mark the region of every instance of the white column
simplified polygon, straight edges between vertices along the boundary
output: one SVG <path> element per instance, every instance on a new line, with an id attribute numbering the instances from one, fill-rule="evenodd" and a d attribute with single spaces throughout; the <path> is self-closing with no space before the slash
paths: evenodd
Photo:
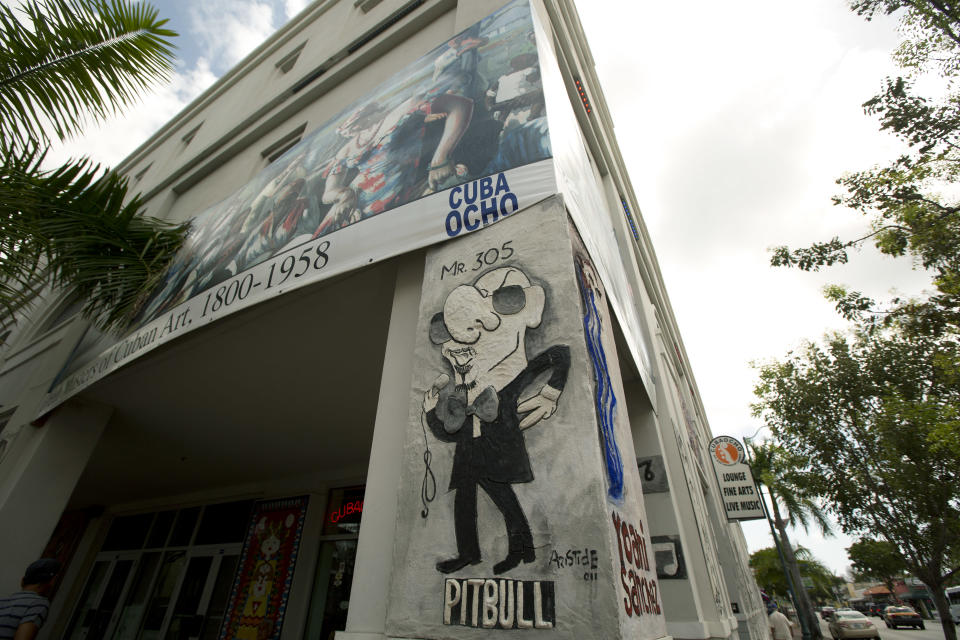
<path id="1" fill-rule="evenodd" d="M 109 406 L 75 398 L 57 409 L 41 427 L 23 425 L 9 459 L 5 463 L 15 465 L 0 498 L 0 579 L 0 592 L 7 593 L 18 588 L 25 567 L 40 556 L 100 438 L 112 412 Z"/>
<path id="2" fill-rule="evenodd" d="M 399 260 L 372 444 L 370 455 L 361 524 L 346 629 L 336 634 L 337 640 L 380 640 L 384 638 L 385 621 L 393 558 L 393 543 L 401 469 L 401 454 L 409 408 L 413 354 L 423 274 L 424 252 L 420 251 L 405 256 Z"/>

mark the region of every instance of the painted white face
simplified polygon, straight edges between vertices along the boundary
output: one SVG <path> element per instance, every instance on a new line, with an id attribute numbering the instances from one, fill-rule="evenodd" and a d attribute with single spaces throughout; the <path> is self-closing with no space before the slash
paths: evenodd
<path id="1" fill-rule="evenodd" d="M 261 550 L 266 557 L 271 557 L 280 549 L 280 540 L 274 535 L 272 534 L 264 540 L 261 546 Z"/>
<path id="2" fill-rule="evenodd" d="M 453 367 L 456 384 L 471 389 L 485 380 L 487 374 L 503 363 L 526 363 L 524 344 L 525 330 L 540 325 L 544 303 L 544 292 L 541 287 L 533 285 L 522 271 L 511 266 L 492 270 L 480 276 L 473 285 L 462 285 L 450 292 L 444 304 L 442 313 L 434 316 L 431 326 L 431 340 L 440 346 L 443 355 Z"/>
<path id="3" fill-rule="evenodd" d="M 266 593 L 270 585 L 272 576 L 272 570 L 269 564 L 261 564 L 258 568 L 255 582 L 253 586 L 253 596 L 262 598 Z"/>

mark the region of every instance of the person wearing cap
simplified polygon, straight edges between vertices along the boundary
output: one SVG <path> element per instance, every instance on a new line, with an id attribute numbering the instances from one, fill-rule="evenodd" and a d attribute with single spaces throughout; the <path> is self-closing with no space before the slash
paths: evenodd
<path id="1" fill-rule="evenodd" d="M 793 623 L 782 613 L 778 609 L 776 603 L 771 602 L 767 604 L 769 626 L 773 640 L 792 640 L 792 631 Z"/>
<path id="2" fill-rule="evenodd" d="M 0 640 L 34 640 L 46 619 L 49 608 L 49 596 L 61 567 L 60 562 L 51 558 L 44 558 L 34 562 L 28 566 L 21 581 L 22 590 L 0 599 Z"/>

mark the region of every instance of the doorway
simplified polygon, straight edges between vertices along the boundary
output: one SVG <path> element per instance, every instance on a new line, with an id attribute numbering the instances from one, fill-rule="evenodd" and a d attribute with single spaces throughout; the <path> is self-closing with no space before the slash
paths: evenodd
<path id="1" fill-rule="evenodd" d="M 119 517 L 114 520 L 87 579 L 64 636 L 69 640 L 206 640 L 216 638 L 225 612 L 238 563 L 252 501 L 242 501 Z"/>

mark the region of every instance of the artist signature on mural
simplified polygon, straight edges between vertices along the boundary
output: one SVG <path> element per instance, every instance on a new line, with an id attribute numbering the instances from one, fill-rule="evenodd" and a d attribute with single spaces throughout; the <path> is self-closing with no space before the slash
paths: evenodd
<path id="1" fill-rule="evenodd" d="M 547 563 L 552 565 L 557 569 L 586 569 L 583 575 L 583 580 L 596 580 L 598 576 L 598 551 L 595 549 L 585 548 L 581 549 L 567 549 L 566 551 L 553 549 Z"/>

